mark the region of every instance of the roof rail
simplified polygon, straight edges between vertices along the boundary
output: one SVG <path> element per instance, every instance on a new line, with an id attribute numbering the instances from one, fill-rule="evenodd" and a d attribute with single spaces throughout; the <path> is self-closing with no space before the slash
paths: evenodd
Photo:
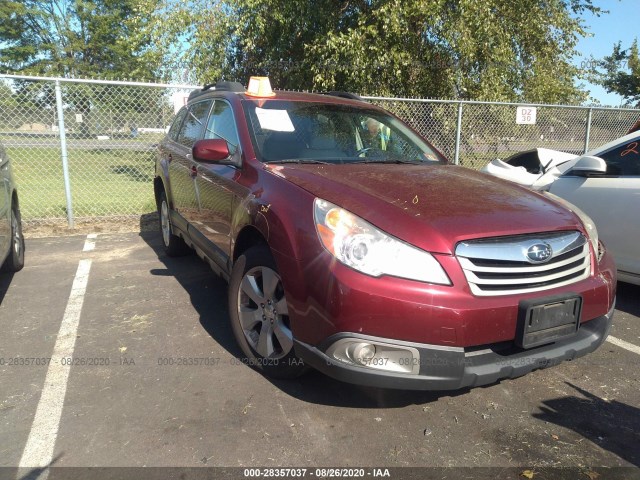
<path id="1" fill-rule="evenodd" d="M 367 102 L 360 97 L 360 96 L 354 93 L 341 91 L 328 91 L 330 92 L 325 92 L 322 94 L 326 95 L 339 97 L 349 99 L 365 102 Z"/>
<path id="2" fill-rule="evenodd" d="M 190 101 L 198 96 L 203 95 L 207 92 L 212 89 L 216 91 L 245 92 L 244 86 L 240 82 L 218 81 L 219 82 L 206 84 L 200 89 L 194 90 L 189 94 L 188 101 Z"/>
<path id="3" fill-rule="evenodd" d="M 222 81 L 218 81 L 215 85 L 215 90 L 221 90 L 235 92 L 244 92 L 245 90 L 244 86 L 238 82 Z"/>

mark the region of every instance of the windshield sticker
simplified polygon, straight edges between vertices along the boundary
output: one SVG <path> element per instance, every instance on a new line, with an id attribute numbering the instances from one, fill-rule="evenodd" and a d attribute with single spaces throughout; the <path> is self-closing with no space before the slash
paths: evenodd
<path id="1" fill-rule="evenodd" d="M 269 130 L 283 132 L 292 132 L 296 131 L 286 110 L 264 109 L 257 107 L 256 106 L 255 111 L 261 127 L 264 130 Z"/>

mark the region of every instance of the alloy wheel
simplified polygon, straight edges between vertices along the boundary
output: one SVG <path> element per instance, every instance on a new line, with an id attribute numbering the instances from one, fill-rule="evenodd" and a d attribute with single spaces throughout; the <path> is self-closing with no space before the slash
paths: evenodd
<path id="1" fill-rule="evenodd" d="M 163 200 L 161 206 L 161 213 L 160 217 L 162 234 L 165 246 L 169 246 L 171 237 L 171 229 L 169 217 L 169 211 L 168 207 L 167 202 Z"/>
<path id="2" fill-rule="evenodd" d="M 285 357 L 293 348 L 292 332 L 289 326 L 288 309 L 280 276 L 271 268 L 260 266 L 247 271 L 240 284 L 238 299 L 238 314 L 242 330 L 251 348 L 264 358 L 279 359 Z"/>

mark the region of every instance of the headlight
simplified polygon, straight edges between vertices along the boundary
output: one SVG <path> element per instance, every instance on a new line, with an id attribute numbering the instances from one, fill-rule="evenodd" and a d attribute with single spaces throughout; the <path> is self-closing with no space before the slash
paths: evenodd
<path id="1" fill-rule="evenodd" d="M 360 272 L 376 277 L 388 275 L 437 284 L 451 285 L 449 278 L 435 258 L 430 254 L 390 236 L 364 220 L 345 210 L 329 202 L 316 198 L 314 204 L 314 218 L 319 238 L 324 247 L 340 262 Z"/>
<path id="2" fill-rule="evenodd" d="M 594 221 L 585 213 L 579 208 L 573 204 L 562 198 L 549 192 L 545 192 L 545 194 L 564 206 L 577 215 L 583 224 L 588 235 L 588 237 L 592 244 L 594 253 L 598 259 L 599 243 L 599 235 Z"/>

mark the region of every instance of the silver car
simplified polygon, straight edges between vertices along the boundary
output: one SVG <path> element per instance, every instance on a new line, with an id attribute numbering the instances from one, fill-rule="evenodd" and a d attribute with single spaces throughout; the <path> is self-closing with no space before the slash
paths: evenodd
<path id="1" fill-rule="evenodd" d="M 9 159 L 3 146 L 0 143 L 0 263 L 2 272 L 16 272 L 22 269 L 24 265 L 24 252 L 25 250 L 24 239 L 22 232 L 20 211 L 19 207 L 17 189 L 14 180 Z"/>
<path id="2" fill-rule="evenodd" d="M 545 149 L 520 153 L 504 161 L 495 160 L 482 169 L 482 171 L 536 190 L 549 192 L 564 199 L 582 210 L 594 220 L 601 238 L 614 256 L 617 266 L 619 280 L 640 285 L 640 131 L 636 131 L 593 150 L 581 156 Z"/>

